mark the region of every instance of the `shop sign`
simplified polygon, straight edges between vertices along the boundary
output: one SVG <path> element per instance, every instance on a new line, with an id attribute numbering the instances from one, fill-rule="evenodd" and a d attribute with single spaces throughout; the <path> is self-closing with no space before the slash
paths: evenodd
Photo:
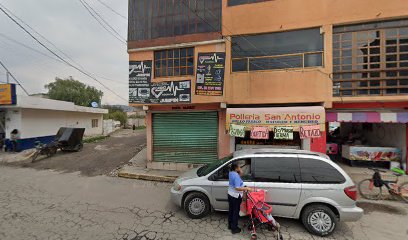
<path id="1" fill-rule="evenodd" d="M 16 85 L 14 84 L 0 84 L 0 105 L 15 105 L 17 102 L 16 89 Z"/>
<path id="2" fill-rule="evenodd" d="M 285 126 L 294 127 L 294 131 L 298 131 L 300 126 L 311 125 L 321 125 L 321 129 L 324 130 L 325 118 L 325 111 L 323 107 L 317 106 L 311 107 L 293 107 L 271 108 L 227 108 L 226 125 L 227 129 L 230 124 L 244 125 L 249 127 L 256 126 L 268 126 L 271 130 L 275 126 Z"/>
<path id="3" fill-rule="evenodd" d="M 269 131 L 267 127 L 252 127 L 251 132 L 251 136 L 250 134 L 251 139 L 269 139 Z"/>
<path id="4" fill-rule="evenodd" d="M 274 127 L 273 131 L 274 133 L 274 139 L 287 140 L 293 140 L 293 127 Z"/>
<path id="5" fill-rule="evenodd" d="M 320 138 L 322 135 L 319 125 L 314 125 L 312 126 L 300 126 L 299 132 L 300 136 L 301 139 L 312 138 Z"/>
<path id="6" fill-rule="evenodd" d="M 151 92 L 150 103 L 166 104 L 167 103 L 191 103 L 191 83 L 190 79 L 185 81 L 171 81 L 152 83 L 151 86 Z"/>
<path id="7" fill-rule="evenodd" d="M 245 136 L 245 126 L 235 125 L 236 124 L 231 124 L 230 126 L 229 133 L 231 136 L 236 137 L 244 138 Z"/>
<path id="8" fill-rule="evenodd" d="M 151 88 L 152 60 L 146 61 L 130 61 L 129 64 L 129 103 L 148 103 L 150 98 Z"/>
<path id="9" fill-rule="evenodd" d="M 223 95 L 224 76 L 225 68 L 225 53 L 221 52 L 215 53 L 199 53 L 198 56 L 197 70 L 196 79 L 196 86 L 195 93 L 196 95 L 219 96 Z"/>

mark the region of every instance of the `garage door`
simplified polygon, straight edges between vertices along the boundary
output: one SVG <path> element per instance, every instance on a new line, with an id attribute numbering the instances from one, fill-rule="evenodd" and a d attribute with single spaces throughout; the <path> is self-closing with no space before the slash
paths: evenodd
<path id="1" fill-rule="evenodd" d="M 218 159 L 218 112 L 193 112 L 191 113 L 153 113 L 153 157 L 154 161 L 165 162 L 192 163 L 208 163 Z"/>

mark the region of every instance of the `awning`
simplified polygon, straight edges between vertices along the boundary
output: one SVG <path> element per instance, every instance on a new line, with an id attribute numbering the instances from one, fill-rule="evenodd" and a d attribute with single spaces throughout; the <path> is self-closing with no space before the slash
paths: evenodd
<path id="1" fill-rule="evenodd" d="M 276 107 L 266 108 L 227 108 L 226 124 L 226 128 L 229 129 L 230 124 L 243 125 L 247 127 L 258 126 L 267 126 L 271 129 L 275 126 L 293 126 L 296 132 L 300 126 L 315 125 L 321 125 L 321 129 L 324 130 L 325 126 L 325 109 L 320 106 L 312 106 L 308 107 Z"/>
<path id="2" fill-rule="evenodd" d="M 387 123 L 408 123 L 408 112 L 377 112 L 371 111 L 373 112 L 327 112 L 326 117 L 326 122 L 347 122 L 376 123 L 380 123 L 382 122 Z"/>

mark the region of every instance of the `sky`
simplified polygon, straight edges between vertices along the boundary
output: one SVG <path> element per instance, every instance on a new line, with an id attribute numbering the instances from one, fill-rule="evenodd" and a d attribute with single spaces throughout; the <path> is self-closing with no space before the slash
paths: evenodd
<path id="1" fill-rule="evenodd" d="M 71 76 L 75 79 L 92 86 L 104 92 L 102 103 L 107 104 L 127 104 L 128 94 L 128 57 L 126 44 L 118 40 L 107 32 L 87 11 L 82 5 L 80 0 L 0 0 L 1 4 L 41 34 L 81 66 L 116 93 L 119 97 L 105 88 L 95 81 L 76 70 L 64 64 L 44 55 L 53 56 L 9 19 L 4 13 L 0 11 L 0 59 L 25 88 L 31 94 L 47 92 L 43 85 L 54 81 L 56 77 L 65 78 Z M 127 18 L 127 0 L 81 0 L 86 2 L 97 12 L 125 39 L 127 34 L 127 21 L 99 2 L 104 3 L 123 16 Z M 0 82 L 6 82 L 6 71 L 0 67 Z M 58 54 L 65 58 L 56 48 L 39 37 L 39 39 Z M 17 41 L 29 47 L 41 52 L 41 54 L 17 44 L 13 40 Z M 18 87 L 18 94 L 23 95 L 23 91 Z"/>

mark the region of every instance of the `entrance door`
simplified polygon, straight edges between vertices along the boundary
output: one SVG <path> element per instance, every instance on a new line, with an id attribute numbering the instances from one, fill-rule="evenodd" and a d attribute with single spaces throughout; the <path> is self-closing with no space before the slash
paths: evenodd
<path id="1" fill-rule="evenodd" d="M 276 156 L 270 157 L 260 157 L 252 159 L 254 172 L 253 175 L 255 183 L 255 188 L 266 190 L 266 202 L 273 206 L 273 215 L 285 217 L 292 217 L 296 210 L 300 197 L 301 193 L 300 172 L 299 161 L 296 154 L 277 154 Z"/>
<path id="2" fill-rule="evenodd" d="M 178 112 L 176 113 L 153 113 L 153 160 L 160 162 L 194 163 L 198 164 L 209 163 L 218 159 L 218 112 Z"/>

